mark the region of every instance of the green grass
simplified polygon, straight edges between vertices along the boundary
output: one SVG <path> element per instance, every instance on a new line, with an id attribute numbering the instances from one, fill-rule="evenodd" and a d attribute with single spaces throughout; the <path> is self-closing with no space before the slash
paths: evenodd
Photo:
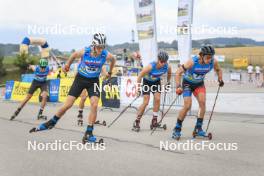
<path id="1" fill-rule="evenodd" d="M 4 65 L 13 65 L 16 58 L 15 56 L 5 56 L 3 62 Z"/>

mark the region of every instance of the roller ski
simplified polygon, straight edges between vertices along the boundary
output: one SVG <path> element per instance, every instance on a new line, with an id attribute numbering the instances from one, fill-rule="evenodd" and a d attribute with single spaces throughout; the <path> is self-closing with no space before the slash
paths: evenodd
<path id="1" fill-rule="evenodd" d="M 155 128 L 160 128 L 166 130 L 167 128 L 166 124 L 162 125 L 160 125 L 162 124 L 157 122 L 157 117 L 153 117 L 153 118 L 150 125 L 150 129 L 153 130 Z"/>
<path id="2" fill-rule="evenodd" d="M 207 133 L 200 128 L 200 129 L 195 128 L 192 134 L 193 138 L 208 138 L 210 141 L 212 138 L 212 133 L 205 134 Z"/>
<path id="3" fill-rule="evenodd" d="M 140 119 L 136 119 L 133 124 L 133 126 L 132 131 L 139 132 L 140 130 Z"/>
<path id="4" fill-rule="evenodd" d="M 103 139 L 102 138 L 98 140 L 97 139 L 93 134 L 92 131 L 93 133 L 93 126 L 88 126 L 86 131 L 82 139 L 82 143 L 84 144 L 89 143 L 95 143 L 100 144 L 104 143 Z"/>
<path id="5" fill-rule="evenodd" d="M 40 120 L 40 119 L 47 120 L 47 116 L 43 115 L 38 115 L 37 119 Z"/>
<path id="6" fill-rule="evenodd" d="M 54 117 L 53 118 L 46 122 L 41 124 L 37 127 L 32 128 L 29 132 L 30 133 L 41 131 L 48 130 L 52 129 L 56 124 L 59 119 Z"/>
<path id="7" fill-rule="evenodd" d="M 82 140 L 83 145 L 84 144 L 89 143 L 95 143 L 100 144 L 104 143 L 103 139 L 101 137 L 98 141 L 97 138 L 95 136 L 91 135 L 86 135 L 88 136 L 84 136 Z"/>
<path id="8" fill-rule="evenodd" d="M 78 116 L 77 119 L 78 117 L 77 124 L 79 126 L 83 126 L 83 116 L 80 112 Z"/>
<path id="9" fill-rule="evenodd" d="M 16 116 L 20 113 L 21 109 L 22 108 L 18 108 L 11 117 L 10 120 L 10 121 L 14 120 Z"/>
<path id="10" fill-rule="evenodd" d="M 202 128 L 203 123 L 203 119 L 199 118 L 198 117 L 197 122 L 192 135 L 193 135 L 193 138 L 198 138 L 196 137 L 201 138 L 208 138 L 210 141 L 212 138 L 212 134 L 210 133 L 206 134 L 206 133 Z"/>
<path id="11" fill-rule="evenodd" d="M 98 119 L 94 124 L 99 125 L 106 126 L 106 124 L 107 126 L 106 121 L 103 120 L 101 123 Z"/>

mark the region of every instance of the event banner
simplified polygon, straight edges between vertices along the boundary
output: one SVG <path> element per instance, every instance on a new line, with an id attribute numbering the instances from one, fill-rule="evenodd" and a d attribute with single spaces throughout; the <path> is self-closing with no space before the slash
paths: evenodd
<path id="1" fill-rule="evenodd" d="M 72 85 L 74 79 L 72 78 L 65 78 L 60 80 L 59 95 L 59 102 L 65 102 L 67 98 L 69 91 Z M 79 105 L 81 97 L 80 99 L 80 97 L 75 101 L 74 105 Z M 85 105 L 88 106 L 90 105 L 90 101 L 88 97 L 85 102 Z M 100 98 L 98 106 L 102 106 L 102 103 L 101 98 Z M 87 90 L 85 93 L 86 96 L 88 96 Z M 100 81 L 101 83 L 101 78 Z"/>
<path id="2" fill-rule="evenodd" d="M 49 83 L 49 101 L 52 102 L 58 102 L 59 98 L 59 93 L 60 83 L 60 79 L 53 79 L 55 80 L 50 80 Z"/>
<path id="3" fill-rule="evenodd" d="M 143 65 L 147 65 L 148 64 L 152 61 L 156 60 L 157 54 L 157 40 L 156 27 L 155 6 L 155 0 L 134 0 L 134 4 L 136 17 L 136 23 L 138 36 L 139 48 L 141 53 Z"/>
<path id="4" fill-rule="evenodd" d="M 179 0 L 178 3 L 178 20 L 177 24 L 178 44 L 178 54 L 180 59 L 180 63 L 182 64 L 186 62 L 190 57 L 191 56 L 192 44 L 191 29 L 193 14 L 193 0 Z"/>
<path id="5" fill-rule="evenodd" d="M 11 100 L 22 101 L 26 96 L 30 87 L 31 83 L 23 82 L 21 82 L 15 81 L 14 84 L 11 96 Z M 34 93 L 31 99 L 30 98 L 30 102 L 39 102 L 40 89 L 37 89 Z"/>
<path id="6" fill-rule="evenodd" d="M 6 100 L 10 100 L 11 99 L 12 91 L 14 86 L 14 82 L 12 79 L 11 81 L 7 81 L 6 83 L 5 94 L 5 98 Z"/>
<path id="7" fill-rule="evenodd" d="M 109 82 L 105 81 L 102 82 L 102 94 L 101 92 L 102 106 L 104 107 L 119 108 L 120 106 L 120 93 L 118 85 L 118 79 L 117 77 L 113 77 Z"/>
<path id="8" fill-rule="evenodd" d="M 137 77 L 135 76 L 131 77 L 127 77 L 123 76 L 125 77 L 121 77 L 121 89 L 120 93 L 121 97 L 121 104 L 124 105 L 128 105 L 136 98 L 137 94 L 136 86 L 137 82 Z M 136 100 L 133 105 L 134 106 L 138 106 L 143 103 L 143 98 L 142 96 Z M 153 98 L 153 96 L 150 96 L 150 101 L 148 102 L 152 102 Z M 149 106 L 152 107 L 152 105 Z"/>

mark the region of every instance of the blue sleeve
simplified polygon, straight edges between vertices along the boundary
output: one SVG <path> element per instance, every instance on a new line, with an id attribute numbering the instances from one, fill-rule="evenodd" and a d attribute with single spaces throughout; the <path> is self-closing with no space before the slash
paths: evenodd
<path id="1" fill-rule="evenodd" d="M 39 71 L 39 66 L 36 66 L 35 69 L 34 74 L 38 73 Z"/>
<path id="2" fill-rule="evenodd" d="M 30 39 L 27 37 L 25 37 L 22 42 L 22 44 L 29 45 L 30 45 Z"/>
<path id="3" fill-rule="evenodd" d="M 103 50 L 102 52 L 102 56 L 104 56 L 106 58 L 109 52 L 107 50 Z"/>

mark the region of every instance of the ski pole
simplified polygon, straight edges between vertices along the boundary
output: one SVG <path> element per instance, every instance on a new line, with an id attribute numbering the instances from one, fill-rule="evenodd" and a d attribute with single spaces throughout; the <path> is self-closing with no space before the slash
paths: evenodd
<path id="1" fill-rule="evenodd" d="M 210 114 L 209 121 L 207 125 L 206 132 L 207 133 L 209 127 L 212 117 L 216 103 L 216 99 L 217 100 L 220 89 L 220 87 L 219 85 L 217 92 L 214 103 L 212 110 Z"/>
<path id="2" fill-rule="evenodd" d="M 112 126 L 121 116 L 130 106 L 131 108 L 131 105 L 141 96 L 137 96 L 128 106 L 124 108 L 121 112 L 108 126 L 108 128 Z"/>
<path id="3" fill-rule="evenodd" d="M 163 118 L 164 110 L 164 109 L 166 97 L 167 92 L 165 92 L 163 101 L 162 110 L 162 116 Z"/>
<path id="4" fill-rule="evenodd" d="M 177 95 L 177 96 L 173 101 L 167 110 L 163 115 L 159 122 L 157 123 L 160 124 L 161 123 L 163 119 L 169 111 L 173 105 L 178 99 L 179 95 Z M 151 132 L 151 136 L 157 128 L 158 127 L 154 127 L 152 131 Z"/>

